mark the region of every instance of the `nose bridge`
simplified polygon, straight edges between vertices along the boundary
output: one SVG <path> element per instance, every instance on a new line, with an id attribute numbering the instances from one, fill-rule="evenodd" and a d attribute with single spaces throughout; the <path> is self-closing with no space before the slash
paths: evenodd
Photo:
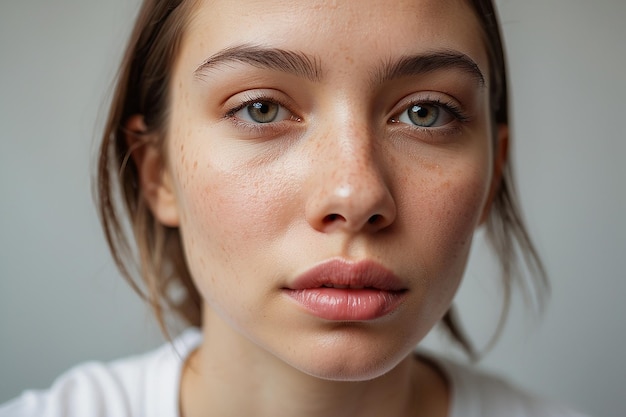
<path id="1" fill-rule="evenodd" d="M 374 148 L 375 144 L 371 134 L 366 126 L 352 121 L 339 128 L 332 129 L 325 135 L 324 147 L 328 149 L 325 153 L 329 171 L 332 176 L 332 183 L 336 184 L 341 188 L 363 185 L 368 181 L 376 179 L 380 173 L 380 168 L 375 161 Z"/>
<path id="2" fill-rule="evenodd" d="M 395 217 L 395 204 L 385 177 L 385 171 L 382 158 L 376 152 L 378 144 L 370 126 L 364 121 L 353 120 L 342 123 L 330 123 L 328 128 L 317 138 L 315 150 L 317 163 L 314 165 L 311 183 L 312 187 L 307 208 L 307 216 L 309 221 L 316 229 L 326 231 L 341 230 L 355 232 L 363 230 L 378 230 L 390 224 Z"/>

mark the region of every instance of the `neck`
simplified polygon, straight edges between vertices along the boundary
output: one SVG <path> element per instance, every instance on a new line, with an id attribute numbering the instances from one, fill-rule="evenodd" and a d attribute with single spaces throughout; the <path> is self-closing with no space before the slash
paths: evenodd
<path id="1" fill-rule="evenodd" d="M 253 415 L 258 417 L 283 416 L 314 417 L 318 416 L 355 417 L 386 416 L 390 417 L 441 416 L 446 416 L 448 398 L 445 381 L 431 366 L 418 362 L 413 356 L 409 356 L 389 372 L 379 377 L 366 381 L 331 381 L 311 376 L 291 366 L 238 333 L 210 311 L 204 318 L 203 342 L 186 363 L 181 385 L 181 408 L 183 417 L 210 416 L 232 416 Z"/>

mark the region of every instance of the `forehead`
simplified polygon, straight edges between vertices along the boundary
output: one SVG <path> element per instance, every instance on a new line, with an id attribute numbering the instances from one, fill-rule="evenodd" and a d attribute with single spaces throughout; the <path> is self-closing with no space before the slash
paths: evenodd
<path id="1" fill-rule="evenodd" d="M 199 0 L 195 4 L 186 29 L 179 64 L 195 69 L 204 59 L 218 51 L 242 44 L 252 44 L 301 51 L 320 59 L 322 66 L 334 65 L 342 63 L 348 66 L 356 61 L 367 66 L 368 59 L 378 62 L 398 56 L 438 50 L 449 50 L 458 51 L 472 58 L 487 75 L 488 66 L 482 33 L 476 14 L 466 0 L 325 0 Z"/>

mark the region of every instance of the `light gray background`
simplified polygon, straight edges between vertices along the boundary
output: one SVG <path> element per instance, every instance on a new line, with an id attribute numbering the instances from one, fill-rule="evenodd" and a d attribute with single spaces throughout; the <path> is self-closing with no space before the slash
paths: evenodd
<path id="1" fill-rule="evenodd" d="M 626 332 L 624 299 L 626 295 L 626 163 L 626 24 L 626 2 L 622 0 L 503 0 L 499 2 L 508 47 L 514 103 L 515 161 L 523 204 L 532 233 L 547 264 L 553 287 L 552 301 L 543 319 L 534 319 L 517 298 L 511 319 L 499 344 L 481 363 L 485 368 L 499 372 L 531 390 L 562 400 L 595 416 L 623 416 L 626 381 Z M 107 360 L 152 348 L 162 341 L 150 315 L 115 271 L 106 250 L 92 202 L 90 181 L 98 133 L 105 116 L 107 96 L 138 2 L 119 0 L 42 0 L 16 1 L 1 0 L 0 15 L 0 402 L 17 395 L 25 388 L 46 388 L 58 374 L 80 361 L 95 359 Z M 465 323 L 478 344 L 485 345 L 498 315 L 496 279 L 488 276 L 494 267 L 479 235 L 466 278 L 458 299 Z M 440 337 L 431 336 L 425 344 L 432 349 L 449 351 Z"/>

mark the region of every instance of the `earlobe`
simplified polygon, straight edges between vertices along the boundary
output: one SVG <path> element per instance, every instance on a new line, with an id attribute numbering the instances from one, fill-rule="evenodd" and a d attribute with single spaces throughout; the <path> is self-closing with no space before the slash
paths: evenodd
<path id="1" fill-rule="evenodd" d="M 493 169 L 491 183 L 488 196 L 484 205 L 480 220 L 480 224 L 483 224 L 488 218 L 494 200 L 500 188 L 503 178 L 504 172 L 507 162 L 508 157 L 509 135 L 509 127 L 505 124 L 501 124 L 497 126 L 497 135 L 493 158 Z"/>
<path id="2" fill-rule="evenodd" d="M 165 226 L 174 227 L 179 226 L 179 216 L 173 181 L 171 175 L 164 162 L 162 153 L 154 136 L 150 134 L 141 115 L 132 115 L 126 123 L 126 139 L 129 151 L 137 169 L 141 194 L 156 219 Z"/>

